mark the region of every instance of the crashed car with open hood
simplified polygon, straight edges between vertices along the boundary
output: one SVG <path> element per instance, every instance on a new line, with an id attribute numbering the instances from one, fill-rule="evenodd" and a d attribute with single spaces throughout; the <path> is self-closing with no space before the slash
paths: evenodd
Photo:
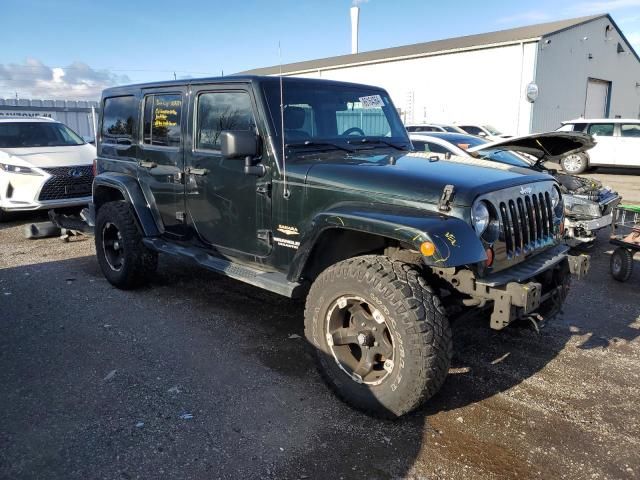
<path id="1" fill-rule="evenodd" d="M 596 180 L 563 173 L 549 167 L 546 162 L 558 162 L 565 156 L 586 151 L 595 145 L 593 138 L 588 134 L 573 132 L 551 132 L 517 137 L 493 142 L 469 135 L 430 133 L 426 135 L 411 135 L 412 142 L 417 149 L 431 152 L 435 155 L 442 154 L 465 158 L 469 156 L 486 160 L 491 160 L 516 167 L 523 167 L 552 174 L 559 183 L 563 194 L 566 219 L 565 224 L 565 237 L 568 244 L 574 246 L 591 243 L 595 240 L 595 231 L 611 225 L 613 212 L 621 198 L 615 191 Z"/>

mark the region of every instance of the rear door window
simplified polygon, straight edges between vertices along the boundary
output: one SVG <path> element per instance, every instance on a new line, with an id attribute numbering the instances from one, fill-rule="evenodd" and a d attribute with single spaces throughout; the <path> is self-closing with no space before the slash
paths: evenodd
<path id="1" fill-rule="evenodd" d="M 180 126 L 182 110 L 182 99 L 180 94 L 156 94 L 154 95 L 147 95 L 145 99 L 143 119 L 143 143 L 147 145 L 171 147 L 179 147 L 181 139 Z"/>
<path id="2" fill-rule="evenodd" d="M 621 136 L 629 138 L 640 138 L 640 124 L 621 124 Z"/>
<path id="3" fill-rule="evenodd" d="M 594 136 L 602 137 L 606 137 L 613 136 L 614 132 L 614 123 L 603 123 L 601 124 L 591 124 L 588 128 L 588 133 Z"/>

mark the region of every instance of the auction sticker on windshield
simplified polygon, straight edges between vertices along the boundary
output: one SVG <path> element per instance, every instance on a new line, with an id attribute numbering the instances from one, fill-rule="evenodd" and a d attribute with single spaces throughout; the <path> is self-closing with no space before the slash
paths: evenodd
<path id="1" fill-rule="evenodd" d="M 359 99 L 362 104 L 363 108 L 380 108 L 384 107 L 384 103 L 380 95 L 372 95 L 370 96 L 359 97 Z"/>

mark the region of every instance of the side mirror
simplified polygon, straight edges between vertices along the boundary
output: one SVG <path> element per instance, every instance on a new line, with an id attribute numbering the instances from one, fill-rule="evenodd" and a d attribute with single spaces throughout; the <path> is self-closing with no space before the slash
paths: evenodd
<path id="1" fill-rule="evenodd" d="M 249 175 L 264 176 L 266 173 L 266 167 L 254 159 L 258 154 L 258 136 L 252 131 L 246 131 L 230 130 L 221 132 L 220 137 L 221 153 L 226 158 L 233 159 L 244 158 L 245 162 L 244 173 Z"/>
<path id="2" fill-rule="evenodd" d="M 221 132 L 220 137 L 221 151 L 223 156 L 227 158 L 238 158 L 253 157 L 257 155 L 258 151 L 258 137 L 253 131 L 234 131 L 230 130 Z"/>
<path id="3" fill-rule="evenodd" d="M 479 133 L 478 131 L 478 136 L 483 137 L 487 137 L 487 135 L 484 131 L 480 131 Z"/>

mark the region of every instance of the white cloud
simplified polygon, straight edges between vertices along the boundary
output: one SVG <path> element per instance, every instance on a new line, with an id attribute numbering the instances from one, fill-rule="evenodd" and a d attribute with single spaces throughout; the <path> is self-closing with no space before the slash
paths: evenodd
<path id="1" fill-rule="evenodd" d="M 119 84 L 131 82 L 127 75 L 118 75 L 106 70 L 97 70 L 82 62 L 75 62 L 66 67 L 49 67 L 39 60 L 28 58 L 23 64 L 0 64 L 0 97 L 13 97 L 17 91 L 19 97 L 26 98 L 85 100 L 95 100 L 99 99 L 101 91 L 105 88 Z"/>
<path id="2" fill-rule="evenodd" d="M 599 0 L 597 1 L 589 1 L 578 3 L 570 7 L 567 11 L 573 13 L 577 13 L 585 15 L 599 13 L 605 13 L 622 9 L 640 7 L 640 0 Z"/>
<path id="3" fill-rule="evenodd" d="M 533 10 L 529 11 L 523 12 L 508 16 L 501 17 L 497 19 L 497 23 L 506 24 L 520 22 L 530 23 L 535 22 L 541 22 L 552 19 L 551 15 L 547 12 Z"/>

